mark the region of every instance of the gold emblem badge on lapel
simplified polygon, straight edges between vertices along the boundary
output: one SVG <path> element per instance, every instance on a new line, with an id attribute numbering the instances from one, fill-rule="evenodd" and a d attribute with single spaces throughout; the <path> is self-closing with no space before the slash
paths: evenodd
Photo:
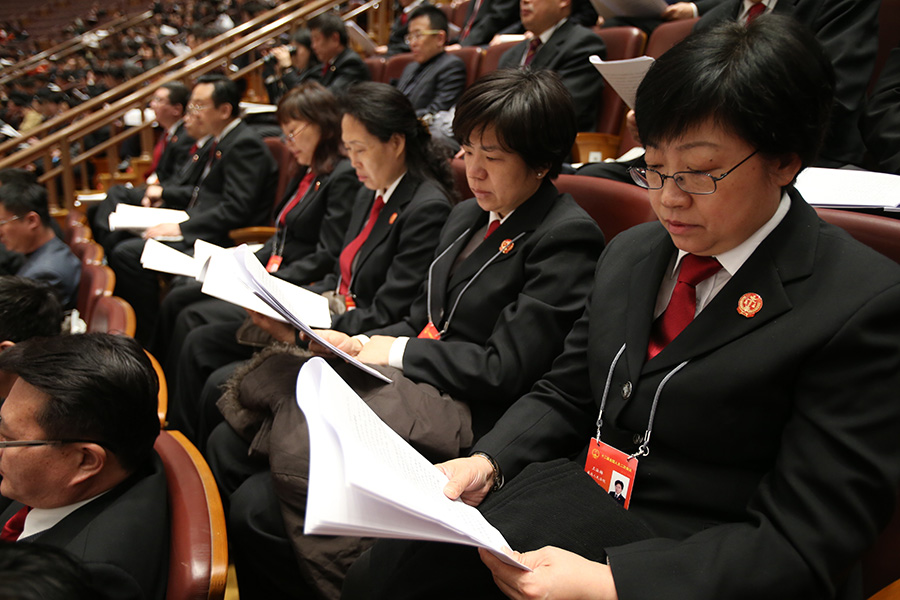
<path id="1" fill-rule="evenodd" d="M 216 159 L 220 159 L 222 155 L 222 152 L 219 150 L 217 150 L 215 154 Z"/>
<path id="2" fill-rule="evenodd" d="M 314 188 L 314 192 L 316 192 L 319 190 L 321 183 L 321 181 L 316 181 Z"/>
<path id="3" fill-rule="evenodd" d="M 514 247 L 514 242 L 510 239 L 506 239 L 499 245 L 499 252 L 506 254 L 510 252 Z"/>
<path id="4" fill-rule="evenodd" d="M 398 213 L 394 212 L 390 217 L 389 220 L 389 224 L 392 225 L 393 225 L 396 220 L 398 216 Z"/>
<path id="5" fill-rule="evenodd" d="M 763 303 L 761 296 L 755 293 L 744 293 L 738 301 L 737 310 L 738 313 L 747 318 L 751 318 L 761 310 Z"/>

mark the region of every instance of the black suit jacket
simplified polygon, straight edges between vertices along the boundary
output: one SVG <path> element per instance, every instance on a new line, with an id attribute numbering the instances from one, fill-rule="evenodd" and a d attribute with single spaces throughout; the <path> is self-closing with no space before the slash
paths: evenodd
<path id="1" fill-rule="evenodd" d="M 348 159 L 341 159 L 330 174 L 318 175 L 299 204 L 287 214 L 285 228 L 267 241 L 257 254 L 260 261 L 266 265 L 277 243 L 283 243 L 281 268 L 274 275 L 298 285 L 307 284 L 320 280 L 333 271 L 345 237 L 349 223 L 355 196 L 361 185 Z M 276 218 L 283 208 L 294 196 L 302 176 L 298 176 L 289 185 L 284 198 L 275 211 Z"/>
<path id="2" fill-rule="evenodd" d="M 350 48 L 345 48 L 327 68 L 321 80 L 322 84 L 336 95 L 344 93 L 352 84 L 362 81 L 369 81 L 371 77 L 370 71 L 361 57 Z"/>
<path id="3" fill-rule="evenodd" d="M 578 127 L 578 131 L 595 131 L 604 80 L 590 62 L 589 57 L 594 54 L 606 59 L 606 49 L 603 40 L 587 28 L 575 24 L 570 20 L 566 20 L 553 34 L 547 42 L 539 47 L 531 63 L 532 69 L 548 69 L 556 72 L 572 96 L 575 108 Z M 526 40 L 510 49 L 501 56 L 498 68 L 514 68 L 519 67 L 530 42 Z"/>
<path id="4" fill-rule="evenodd" d="M 160 160 L 155 170 L 160 185 L 164 185 L 177 174 L 180 169 L 187 161 L 190 155 L 190 151 L 195 141 L 187 132 L 182 121 L 177 127 L 172 137 L 167 144 L 161 155 Z"/>
<path id="5" fill-rule="evenodd" d="M 877 167 L 889 173 L 900 174 L 900 47 L 893 49 L 879 77 L 878 83 L 869 100 L 869 105 L 866 117 L 863 123 L 863 130 L 868 151 L 875 157 Z"/>
<path id="6" fill-rule="evenodd" d="M 480 6 L 468 35 L 460 38 L 459 43 L 463 46 L 487 45 L 495 35 L 510 26 L 515 24 L 519 17 L 519 2 L 515 0 L 482 0 Z M 470 0 L 466 16 L 463 22 L 463 32 L 470 19 L 478 0 Z"/>
<path id="7" fill-rule="evenodd" d="M 835 97 L 830 130 L 821 151 L 818 165 L 832 167 L 848 163 L 861 164 L 864 147 L 858 123 L 863 114 L 866 90 L 872 74 L 878 45 L 878 15 L 880 0 L 779 0 L 771 12 L 793 17 L 813 33 L 832 62 L 836 78 Z M 723 21 L 736 19 L 742 7 L 742 0 L 723 0 L 720 4 L 702 16 L 694 30 L 703 30 Z"/>
<path id="8" fill-rule="evenodd" d="M 460 300 L 451 322 L 439 341 L 415 338 L 429 321 L 428 294 L 423 288 L 405 320 L 372 333 L 410 337 L 403 359 L 403 374 L 413 381 L 428 383 L 470 405 L 476 435 L 492 424 L 514 399 L 525 393 L 561 350 L 563 338 L 580 312 L 589 287 L 594 266 L 603 245 L 603 236 L 595 222 L 566 194 L 560 195 L 553 184 L 546 180 L 537 193 L 523 204 L 451 273 L 455 261 L 474 233 L 487 224 L 488 215 L 472 198 L 455 207 L 442 233 L 435 256 L 453 246 L 431 269 L 431 314 L 438 329 L 443 329 L 452 307 Z M 499 255 L 478 277 L 472 278 L 487 261 L 497 255 L 501 242 L 514 239 L 511 251 Z M 453 243 L 468 230 L 462 240 Z"/>
<path id="9" fill-rule="evenodd" d="M 387 47 L 387 51 L 386 56 L 391 56 L 395 54 L 409 52 L 411 48 L 405 43 L 405 38 L 408 33 L 408 22 L 403 25 L 402 20 L 403 14 L 402 9 L 398 4 L 397 15 L 391 26 Z"/>
<path id="10" fill-rule="evenodd" d="M 168 504 L 164 469 L 159 459 L 154 456 L 154 463 L 147 471 L 133 476 L 104 495 L 76 510 L 50 529 L 18 541 L 46 544 L 66 550 L 82 563 L 90 574 L 95 587 L 104 591 L 110 600 L 164 600 L 166 593 L 168 566 L 169 530 Z M 23 505 L 13 501 L 0 516 L 0 521 L 5 522 Z"/>
<path id="11" fill-rule="evenodd" d="M 277 175 L 277 168 L 275 162 L 260 136 L 242 121 L 229 132 L 215 147 L 211 167 L 206 176 L 201 178 L 195 200 L 187 209 L 190 219 L 180 224 L 184 241 L 179 245 L 191 249 L 195 240 L 199 238 L 212 243 L 225 246 L 230 244 L 228 231 L 241 227 L 267 224 L 271 218 Z"/>
<path id="12" fill-rule="evenodd" d="M 196 186 L 200 180 L 209 156 L 209 152 L 213 138 L 208 138 L 190 154 L 163 185 L 162 197 L 165 208 L 185 209 L 189 204 Z"/>
<path id="13" fill-rule="evenodd" d="M 432 183 L 418 179 L 408 172 L 400 182 L 380 214 L 371 232 L 357 254 L 349 288 L 357 307 L 333 318 L 332 328 L 350 334 L 356 334 L 397 321 L 406 315 L 426 274 L 427 267 L 450 209 L 449 201 L 445 193 Z M 354 240 L 365 224 L 375 198 L 373 191 L 361 187 L 357 194 L 350 223 L 344 239 L 344 247 Z M 337 290 L 340 282 L 340 266 L 336 263 L 334 271 L 317 284 L 309 287 L 315 291 Z"/>
<path id="14" fill-rule="evenodd" d="M 602 440 L 627 453 L 635 452 L 648 424 L 653 398 L 666 376 L 687 361 L 662 387 L 648 448 L 630 488 L 630 512 L 645 520 L 657 538 L 606 549 L 619 595 L 624 598 L 806 598 L 861 597 L 860 590 L 838 590 L 847 571 L 872 542 L 893 511 L 900 474 L 900 404 L 897 400 L 900 376 L 900 267 L 826 223 L 794 192 L 789 213 L 691 324 L 650 362 L 645 359 L 658 288 L 676 248 L 658 222 L 639 226 L 617 236 L 600 259 L 585 314 L 576 322 L 552 371 L 515 405 L 475 447 L 494 456 L 509 479 L 529 463 L 576 455 L 596 432 L 599 405 L 609 376 L 609 393 L 603 419 Z M 750 319 L 737 313 L 739 298 L 750 291 L 762 297 L 762 309 Z M 578 506 L 578 498 L 566 498 L 569 507 Z"/>
<path id="15" fill-rule="evenodd" d="M 423 64 L 412 62 L 406 66 L 396 86 L 402 92 L 409 98 L 418 116 L 435 113 L 446 110 L 455 105 L 465 89 L 467 73 L 465 65 L 459 57 L 443 52 Z"/>

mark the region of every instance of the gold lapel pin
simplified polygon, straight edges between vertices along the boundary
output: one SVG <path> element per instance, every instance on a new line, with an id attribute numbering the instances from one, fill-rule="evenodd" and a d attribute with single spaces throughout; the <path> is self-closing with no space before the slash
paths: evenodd
<path id="1" fill-rule="evenodd" d="M 514 246 L 514 242 L 510 239 L 506 239 L 500 244 L 499 248 L 499 252 L 506 254 L 512 250 Z"/>
<path id="2" fill-rule="evenodd" d="M 394 212 L 389 219 L 389 224 L 392 225 L 396 220 L 398 216 L 398 213 Z"/>

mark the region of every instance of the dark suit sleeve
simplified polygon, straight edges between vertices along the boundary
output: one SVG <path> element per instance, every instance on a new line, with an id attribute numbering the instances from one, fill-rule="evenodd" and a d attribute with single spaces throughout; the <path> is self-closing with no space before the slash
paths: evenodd
<path id="1" fill-rule="evenodd" d="M 108 563 L 92 562 L 86 562 L 82 564 L 90 576 L 92 586 L 99 591 L 103 592 L 105 598 L 112 600 L 152 600 L 145 595 L 141 587 L 131 574 L 124 570 L 120 566 Z"/>
<path id="2" fill-rule="evenodd" d="M 807 366 L 791 384 L 795 392 L 792 415 L 781 437 L 781 448 L 773 470 L 763 478 L 748 507 L 748 522 L 717 525 L 682 540 L 653 539 L 607 550 L 620 597 L 649 598 L 660 592 L 665 578 L 665 597 L 697 600 L 743 596 L 776 598 L 835 597 L 836 579 L 873 541 L 892 513 L 899 476 L 897 462 L 886 457 L 897 456 L 896 432 L 900 429 L 900 405 L 894 400 L 899 386 L 900 356 L 895 350 L 900 334 L 900 286 L 895 285 L 865 302 L 819 351 L 804 362 Z M 668 574 L 654 581 L 648 581 L 647 573 Z"/>
<path id="3" fill-rule="evenodd" d="M 409 209 L 402 212 L 395 226 L 400 225 L 402 229 L 391 264 L 387 271 L 384 282 L 377 290 L 368 306 L 359 307 L 334 318 L 332 325 L 334 329 L 351 334 L 355 334 L 398 321 L 405 316 L 423 281 L 443 226 L 450 211 L 450 206 L 446 198 L 436 192 L 431 198 L 420 200 Z"/>
<path id="4" fill-rule="evenodd" d="M 862 128 L 868 150 L 874 155 L 879 166 L 884 171 L 900 175 L 900 47 L 892 50 L 887 62 L 879 78 L 878 84 L 869 101 L 867 115 L 862 124 Z"/>
<path id="5" fill-rule="evenodd" d="M 563 219 L 543 234 L 533 248 L 525 263 L 524 282 L 515 302 L 505 307 L 486 342 L 481 344 L 466 341 L 409 339 L 403 359 L 404 375 L 415 381 L 426 381 L 453 396 L 464 398 L 482 398 L 488 403 L 493 398 L 507 399 L 514 390 L 524 393 L 537 374 L 546 370 L 546 349 L 541 346 L 542 332 L 566 330 L 571 326 L 572 318 L 581 310 L 588 292 L 595 262 L 603 246 L 602 235 L 594 222 L 583 218 Z"/>
<path id="6" fill-rule="evenodd" d="M 702 16 L 712 9 L 721 4 L 729 0 L 696 0 L 693 2 L 696 6 L 698 11 L 698 16 Z"/>
<path id="7" fill-rule="evenodd" d="M 433 97 L 427 107 L 416 111 L 417 115 L 432 114 L 449 109 L 456 104 L 465 89 L 467 74 L 465 64 L 460 60 L 448 60 L 436 77 Z"/>
<path id="8" fill-rule="evenodd" d="M 223 180 L 218 190 L 212 190 L 212 185 L 205 185 L 215 174 L 210 173 L 201 185 L 202 204 L 188 210 L 191 218 L 180 225 L 185 245 L 192 246 L 197 238 L 213 242 L 227 240 L 227 231 L 252 224 L 262 224 L 271 213 L 276 169 L 271 154 L 257 135 L 241 135 L 228 150 L 230 156 L 228 160 L 220 159 L 213 169 L 221 169 Z"/>
<path id="9" fill-rule="evenodd" d="M 353 168 L 346 162 L 336 169 L 329 179 L 326 188 L 326 210 L 319 226 L 319 238 L 314 251 L 276 271 L 277 276 L 298 285 L 314 282 L 325 276 L 334 269 L 343 244 L 352 211 L 355 196 L 361 185 Z"/>
<path id="10" fill-rule="evenodd" d="M 495 34 L 518 20 L 519 12 L 519 2 L 515 0 L 483 0 L 483 4 L 480 8 L 468 36 L 460 40 L 461 46 L 468 46 L 485 45 L 489 43 Z"/>
<path id="11" fill-rule="evenodd" d="M 529 42 L 526 41 L 515 45 L 505 52 L 501 56 L 498 62 L 498 69 L 515 68 L 519 67 L 524 53 Z"/>
<path id="12" fill-rule="evenodd" d="M 595 54 L 606 59 L 606 50 L 604 42 L 594 33 L 575 24 L 567 34 L 573 37 L 565 43 L 561 60 L 553 66 L 565 86 L 572 96 L 576 112 L 579 131 L 592 131 L 596 129 L 598 108 L 604 83 L 602 77 L 590 62 L 590 56 Z"/>

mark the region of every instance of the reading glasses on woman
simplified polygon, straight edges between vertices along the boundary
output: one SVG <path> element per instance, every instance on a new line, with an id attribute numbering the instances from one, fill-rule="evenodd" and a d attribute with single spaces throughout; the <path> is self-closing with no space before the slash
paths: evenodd
<path id="1" fill-rule="evenodd" d="M 698 195 L 709 195 L 715 193 L 717 189 L 717 182 L 722 180 L 759 152 L 755 149 L 751 154 L 720 176 L 714 176 L 708 173 L 696 171 L 680 171 L 668 176 L 654 169 L 638 167 L 632 167 L 627 170 L 636 184 L 646 189 L 655 190 L 661 189 L 667 179 L 672 179 L 679 188 L 686 193 Z"/>

